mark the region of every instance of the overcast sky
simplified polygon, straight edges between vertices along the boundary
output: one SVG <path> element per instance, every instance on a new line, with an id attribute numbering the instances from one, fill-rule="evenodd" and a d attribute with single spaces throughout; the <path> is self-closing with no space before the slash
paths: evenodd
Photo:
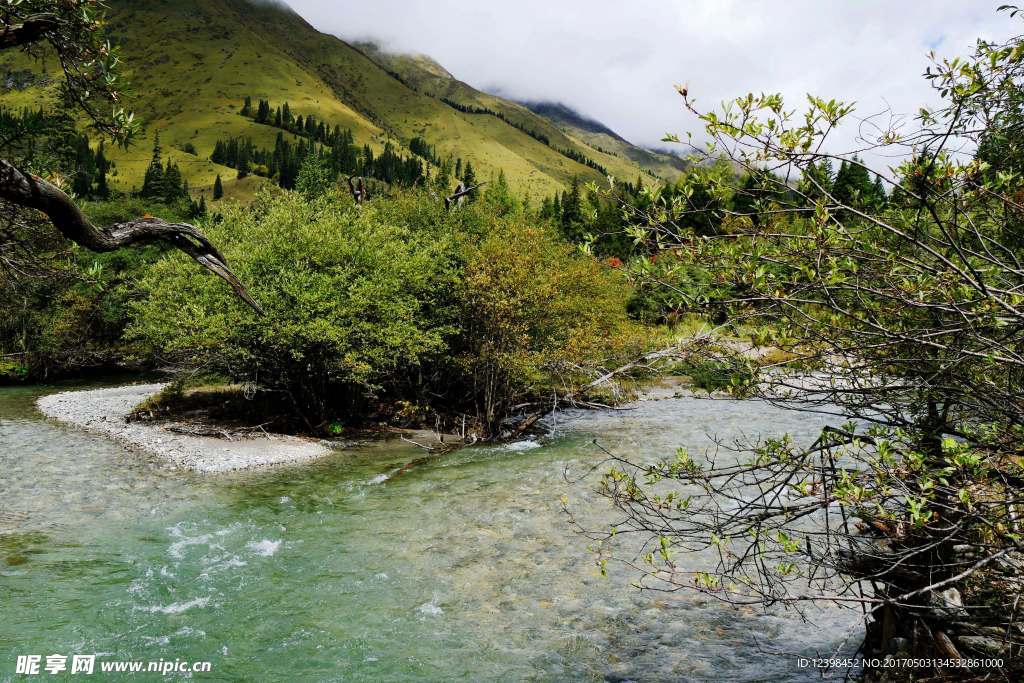
<path id="1" fill-rule="evenodd" d="M 290 5 L 320 30 L 349 39 L 374 39 L 393 51 L 425 53 L 435 58 L 457 77 L 476 87 L 521 99 L 561 101 L 600 121 L 636 143 L 655 145 L 666 132 L 684 133 L 698 129 L 684 114 L 673 84 L 686 82 L 703 107 L 752 91 L 783 92 L 789 102 L 802 101 L 807 92 L 854 101 L 861 116 L 889 106 L 898 113 L 912 114 L 932 97 L 922 75 L 930 49 L 941 55 L 967 54 L 976 38 L 1009 38 L 1021 24 L 994 9 L 1007 0 L 713 0 L 518 0 L 498 3 L 443 0 L 287 0 Z"/>

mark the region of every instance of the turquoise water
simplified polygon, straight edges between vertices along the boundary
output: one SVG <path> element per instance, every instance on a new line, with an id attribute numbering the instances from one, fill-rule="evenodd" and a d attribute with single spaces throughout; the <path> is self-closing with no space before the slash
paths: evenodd
<path id="1" fill-rule="evenodd" d="M 0 681 L 14 680 L 16 654 L 99 654 L 99 660 L 210 660 L 212 671 L 193 680 L 241 681 L 578 681 L 785 681 L 818 680 L 813 670 L 798 670 L 794 658 L 834 646 L 857 620 L 855 612 L 822 612 L 809 624 L 790 614 L 737 610 L 690 595 L 642 593 L 630 587 L 631 573 L 612 567 L 610 577 L 601 579 L 583 540 L 571 532 L 559 508 L 563 494 L 590 523 L 612 520 L 608 503 L 593 493 L 594 478 L 568 484 L 562 470 L 579 473 L 603 458 L 591 440 L 636 458 L 653 459 L 685 444 L 696 451 L 708 445 L 707 433 L 729 436 L 787 431 L 812 440 L 819 422 L 754 403 L 680 399 L 642 403 L 635 411 L 562 415 L 551 441 L 467 449 L 390 477 L 403 464 L 423 454 L 402 441 L 378 442 L 338 452 L 316 463 L 258 473 L 204 476 L 164 469 L 158 462 L 103 439 L 46 421 L 32 407 L 46 389 L 0 389 Z M 97 674 L 67 676 L 67 680 L 181 680 L 186 675 Z"/>

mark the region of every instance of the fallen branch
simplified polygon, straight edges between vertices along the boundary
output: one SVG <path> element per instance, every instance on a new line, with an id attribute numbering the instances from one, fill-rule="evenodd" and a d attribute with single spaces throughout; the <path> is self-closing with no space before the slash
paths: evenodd
<path id="1" fill-rule="evenodd" d="M 347 179 L 349 188 L 356 205 L 362 205 L 366 198 L 367 194 L 363 178 L 361 176 L 358 180 L 358 184 L 354 182 L 353 176 L 349 176 Z"/>
<path id="2" fill-rule="evenodd" d="M 474 191 L 486 184 L 487 183 L 481 183 L 468 187 L 464 183 L 460 182 L 454 194 L 445 198 L 445 207 L 446 211 L 450 211 L 453 206 L 461 205 L 463 199 Z"/>

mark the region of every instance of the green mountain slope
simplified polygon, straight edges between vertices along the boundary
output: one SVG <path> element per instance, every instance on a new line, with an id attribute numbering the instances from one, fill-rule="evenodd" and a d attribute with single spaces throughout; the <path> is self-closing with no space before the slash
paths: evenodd
<path id="1" fill-rule="evenodd" d="M 523 105 L 536 114 L 550 120 L 569 135 L 592 147 L 626 158 L 646 169 L 665 178 L 672 178 L 689 167 L 689 162 L 677 156 L 635 145 L 601 123 L 588 118 L 561 103 L 543 102 L 524 102 Z"/>
<path id="2" fill-rule="evenodd" d="M 411 58 L 392 63 L 365 49 L 321 33 L 294 12 L 282 6 L 238 0 L 110 0 L 109 31 L 113 40 L 122 46 L 128 80 L 133 84 L 126 100 L 144 126 L 143 137 L 127 151 L 110 151 L 117 170 L 110 180 L 117 189 L 128 190 L 140 186 L 155 135 L 159 134 L 165 156 L 177 162 L 193 190 L 210 190 L 218 173 L 224 178 L 227 196 L 245 199 L 268 180 L 251 176 L 239 182 L 236 171 L 208 161 L 216 140 L 245 135 L 259 146 L 272 147 L 278 130 L 238 115 L 243 98 L 268 99 L 274 106 L 288 101 L 293 112 L 352 129 L 358 145 L 368 144 L 378 150 L 388 142 L 404 149 L 412 137 L 423 137 L 441 153 L 472 162 L 482 180 L 503 169 L 514 188 L 538 197 L 566 188 L 574 178 L 601 181 L 604 175 L 596 166 L 619 178 L 634 179 L 643 167 L 624 154 L 608 154 L 521 105 L 473 89 L 453 78 L 443 67 L 426 58 Z M 16 52 L 0 57 L 0 73 L 35 73 L 34 77 L 0 81 L 0 104 L 15 107 L 41 104 L 54 94 L 57 69 L 54 59 L 39 64 Z M 461 111 L 443 99 L 460 106 L 488 110 L 489 114 Z M 39 72 L 48 72 L 52 84 L 47 85 Z M 195 155 L 183 151 L 187 144 L 195 147 Z"/>
<path id="3" fill-rule="evenodd" d="M 614 176 L 632 180 L 638 167 L 665 179 L 672 179 L 687 168 L 687 163 L 678 157 L 653 151 L 634 145 L 598 122 L 589 120 L 563 105 L 547 103 L 520 103 L 477 90 L 459 80 L 429 56 L 418 54 L 397 54 L 384 51 L 374 43 L 362 42 L 354 45 L 393 75 L 418 92 L 464 105 L 486 109 L 499 113 L 514 124 L 543 135 L 558 149 L 576 149 L 606 168 Z"/>

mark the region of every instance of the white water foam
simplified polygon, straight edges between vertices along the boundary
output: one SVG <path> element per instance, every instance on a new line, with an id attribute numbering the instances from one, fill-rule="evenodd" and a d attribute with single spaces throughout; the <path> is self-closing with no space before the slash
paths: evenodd
<path id="1" fill-rule="evenodd" d="M 273 556 L 281 546 L 282 540 L 274 540 L 264 539 L 260 541 L 249 543 L 247 547 L 255 553 L 262 556 L 267 557 Z"/>
<path id="2" fill-rule="evenodd" d="M 542 447 L 542 444 L 532 440 L 525 440 L 523 441 L 515 442 L 504 445 L 505 450 L 516 452 L 522 452 Z"/>
<path id="3" fill-rule="evenodd" d="M 193 599 L 189 601 L 174 603 L 164 606 L 159 605 L 140 608 L 143 611 L 152 613 L 171 614 L 180 614 L 194 607 L 204 607 L 209 603 L 210 597 L 206 596 Z"/>

